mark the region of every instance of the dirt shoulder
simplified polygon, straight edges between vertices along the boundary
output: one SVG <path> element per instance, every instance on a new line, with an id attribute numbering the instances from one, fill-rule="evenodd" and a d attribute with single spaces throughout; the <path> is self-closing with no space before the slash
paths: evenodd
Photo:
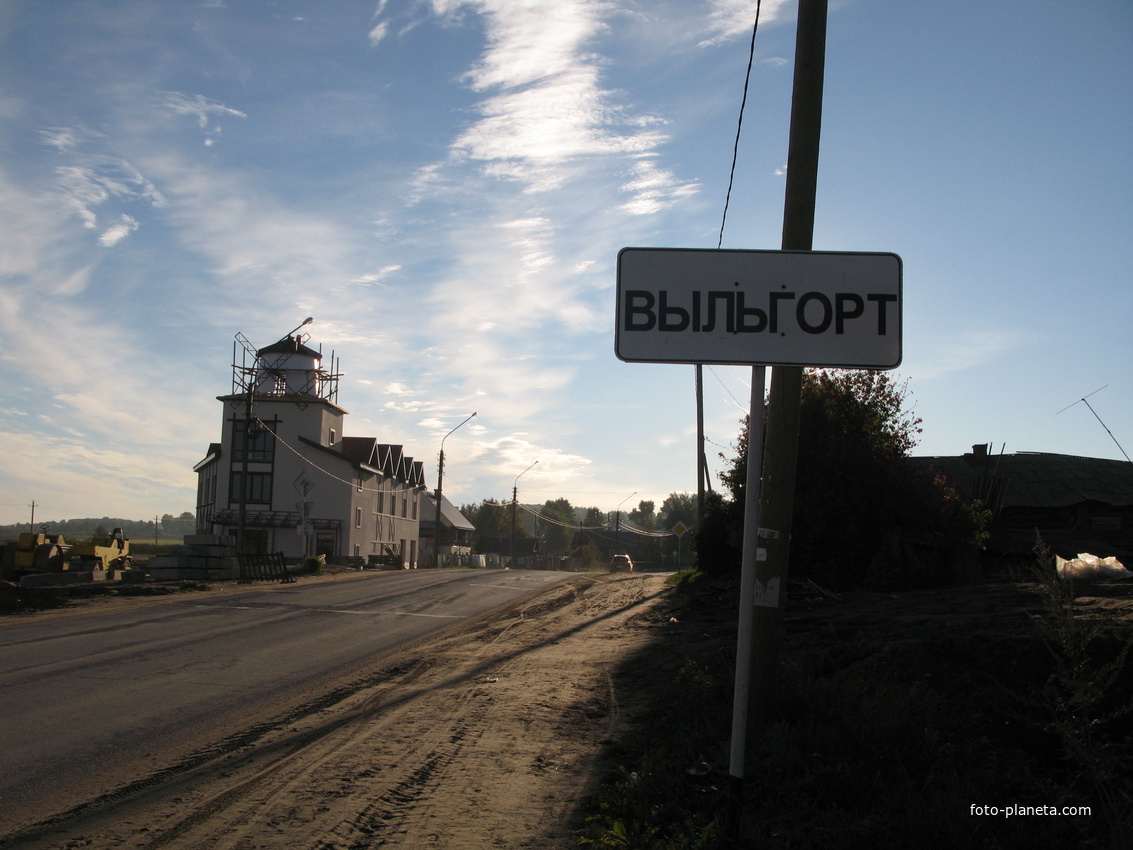
<path id="1" fill-rule="evenodd" d="M 0 847 L 43 848 L 92 846 L 102 848 L 314 848 L 340 850 L 380 847 L 447 848 L 517 847 L 572 848 L 571 819 L 592 784 L 602 747 L 615 739 L 643 696 L 619 691 L 614 674 L 620 665 L 652 641 L 664 618 L 656 612 L 666 593 L 664 575 L 582 575 L 522 603 L 469 623 L 378 662 L 373 671 L 302 710 L 145 779 L 19 837 L 0 838 Z"/>

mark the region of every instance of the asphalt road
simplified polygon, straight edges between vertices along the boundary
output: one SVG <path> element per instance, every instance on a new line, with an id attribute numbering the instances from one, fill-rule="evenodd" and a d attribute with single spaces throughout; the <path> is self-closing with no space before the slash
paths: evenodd
<path id="1" fill-rule="evenodd" d="M 0 623 L 0 836 L 27 822 L 29 812 L 58 811 L 108 792 L 268 720 L 348 680 L 378 674 L 383 654 L 445 628 L 546 588 L 572 574 L 536 571 L 423 570 L 408 572 L 380 572 L 336 582 L 264 586 L 226 595 L 189 594 L 158 604 L 44 620 Z"/>

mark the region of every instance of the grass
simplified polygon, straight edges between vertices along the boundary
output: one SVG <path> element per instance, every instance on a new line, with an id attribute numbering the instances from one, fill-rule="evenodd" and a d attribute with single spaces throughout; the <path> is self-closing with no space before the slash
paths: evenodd
<path id="1" fill-rule="evenodd" d="M 776 712 L 768 727 L 750 732 L 739 820 L 729 825 L 728 746 L 734 664 L 734 589 L 691 573 L 677 578 L 669 609 L 678 623 L 664 631 L 657 652 L 666 653 L 674 672 L 635 719 L 634 731 L 609 753 L 611 766 L 597 795 L 590 801 L 579 837 L 579 846 L 675 850 L 741 847 L 790 848 L 917 847 L 921 848 L 1128 847 L 1133 782 L 1124 767 L 1133 757 L 1128 708 L 1133 702 L 1133 664 L 1129 662 L 1130 624 L 1087 621 L 1073 607 L 1073 591 L 1047 572 L 1019 591 L 1038 595 L 1034 614 L 950 622 L 940 617 L 889 621 L 870 614 L 785 639 Z M 1090 815 L 1005 816 L 1011 806 L 1090 806 Z M 1001 814 L 973 814 L 972 806 L 995 806 Z M 642 687 L 640 676 L 625 686 Z"/>

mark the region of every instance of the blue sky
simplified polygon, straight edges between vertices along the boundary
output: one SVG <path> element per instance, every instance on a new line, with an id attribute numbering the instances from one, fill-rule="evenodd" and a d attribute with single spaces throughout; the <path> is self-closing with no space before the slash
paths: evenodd
<path id="1" fill-rule="evenodd" d="M 310 343 L 340 357 L 347 434 L 403 444 L 435 484 L 439 439 L 474 410 L 479 415 L 446 441 L 445 493 L 458 504 L 509 496 L 518 474 L 522 502 L 559 498 L 605 510 L 696 489 L 693 367 L 619 362 L 613 352 L 616 253 L 624 246 L 716 248 L 756 4 L 734 0 L 259 0 L 50 0 L 0 0 L 0 523 L 60 518 L 83 516 L 149 517 L 195 509 L 195 464 L 219 436 L 236 333 L 264 347 L 313 315 Z M 904 362 L 897 370 L 925 427 L 917 454 L 961 454 L 973 444 L 1121 459 L 1121 450 L 1080 398 L 1105 386 L 1088 401 L 1126 451 L 1133 452 L 1130 247 L 1133 242 L 1133 7 L 1125 0 L 915 3 L 892 0 L 833 0 L 830 11 L 815 250 L 897 252 L 904 261 Z M 780 246 L 796 5 L 765 0 L 723 247 L 775 249 Z M 748 399 L 749 368 L 716 365 L 705 371 L 706 433 L 713 475 L 733 442 Z"/>

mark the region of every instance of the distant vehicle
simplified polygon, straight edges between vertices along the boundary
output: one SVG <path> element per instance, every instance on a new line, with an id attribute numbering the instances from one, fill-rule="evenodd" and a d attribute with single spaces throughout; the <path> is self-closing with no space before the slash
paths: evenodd
<path id="1" fill-rule="evenodd" d="M 633 571 L 634 568 L 632 560 L 628 554 L 619 554 L 613 556 L 610 563 L 610 569 L 614 571 Z"/>

